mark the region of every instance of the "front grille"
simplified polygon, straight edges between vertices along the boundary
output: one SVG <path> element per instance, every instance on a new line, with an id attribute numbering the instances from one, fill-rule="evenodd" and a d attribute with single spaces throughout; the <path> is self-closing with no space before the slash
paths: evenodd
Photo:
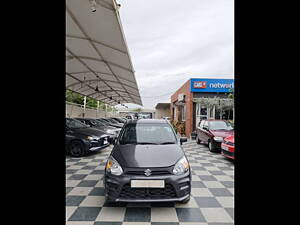
<path id="1" fill-rule="evenodd" d="M 90 146 L 93 147 L 98 147 L 102 145 L 100 142 L 91 142 Z"/>
<path id="2" fill-rule="evenodd" d="M 119 186 L 116 184 L 108 182 L 107 185 L 107 193 L 109 196 L 113 196 L 117 197 L 116 195 L 119 189 Z"/>
<path id="3" fill-rule="evenodd" d="M 108 136 L 100 138 L 98 142 L 102 145 L 104 145 L 104 140 L 108 141 L 109 137 L 110 136 Z"/>
<path id="4" fill-rule="evenodd" d="M 125 184 L 127 185 L 124 185 L 119 196 L 120 198 L 129 199 L 161 199 L 176 198 L 176 193 L 174 188 L 171 184 L 167 184 L 166 183 L 165 188 L 132 188 L 131 189 L 130 184 Z"/>
<path id="5" fill-rule="evenodd" d="M 163 168 L 127 168 L 124 172 L 125 174 L 130 175 L 146 176 L 145 174 L 145 170 L 148 169 L 152 170 L 151 171 L 151 173 L 150 177 L 153 176 L 164 175 L 168 175 L 172 174 L 172 167 L 167 167 Z"/>
<path id="6" fill-rule="evenodd" d="M 234 143 L 233 142 L 225 141 L 223 142 L 226 144 L 232 146 L 234 146 Z"/>
<path id="7" fill-rule="evenodd" d="M 222 152 L 226 155 L 234 157 L 232 156 L 234 156 L 234 152 L 227 151 L 223 149 L 222 148 Z"/>
<path id="8" fill-rule="evenodd" d="M 165 175 L 172 174 L 168 171 L 151 171 L 151 175 L 149 176 L 161 175 Z M 145 172 L 143 171 L 139 171 L 135 170 L 137 171 L 127 171 L 126 174 L 131 175 L 144 175 L 145 177 Z"/>

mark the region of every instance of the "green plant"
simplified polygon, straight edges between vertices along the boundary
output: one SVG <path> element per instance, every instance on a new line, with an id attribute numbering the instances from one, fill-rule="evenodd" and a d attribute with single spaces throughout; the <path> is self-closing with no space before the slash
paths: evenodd
<path id="1" fill-rule="evenodd" d="M 66 101 L 82 105 L 84 104 L 84 96 L 74 92 L 70 90 L 66 90 Z M 97 108 L 98 105 L 97 100 L 93 99 L 94 98 L 87 97 L 86 100 L 86 106 L 94 108 Z M 104 108 L 103 109 L 105 108 L 104 102 L 103 104 L 100 100 L 100 108 Z"/>

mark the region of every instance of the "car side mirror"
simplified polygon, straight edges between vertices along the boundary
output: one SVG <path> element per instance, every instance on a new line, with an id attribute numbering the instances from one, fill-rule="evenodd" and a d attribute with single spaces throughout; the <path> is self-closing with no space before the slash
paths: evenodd
<path id="1" fill-rule="evenodd" d="M 208 127 L 204 126 L 203 127 L 204 130 L 208 130 Z"/>
<path id="2" fill-rule="evenodd" d="M 187 142 L 187 137 L 180 137 L 180 144 L 184 143 L 182 142 Z"/>

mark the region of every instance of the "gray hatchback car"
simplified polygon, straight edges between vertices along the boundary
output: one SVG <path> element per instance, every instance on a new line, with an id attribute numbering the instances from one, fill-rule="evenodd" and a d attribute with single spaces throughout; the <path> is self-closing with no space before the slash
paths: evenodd
<path id="1" fill-rule="evenodd" d="M 106 197 L 106 201 L 111 202 L 158 202 L 175 201 L 186 202 L 190 200 L 191 184 L 191 173 L 189 163 L 181 146 L 183 142 L 187 141 L 186 137 L 178 138 L 171 124 L 167 120 L 145 119 L 139 120 L 132 120 L 127 122 L 122 129 L 118 138 L 114 143 L 114 147 L 106 163 L 105 169 L 104 182 Z"/>

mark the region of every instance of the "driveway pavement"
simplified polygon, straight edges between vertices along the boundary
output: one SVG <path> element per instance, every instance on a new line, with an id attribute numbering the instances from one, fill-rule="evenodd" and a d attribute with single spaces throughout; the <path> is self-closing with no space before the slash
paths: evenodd
<path id="1" fill-rule="evenodd" d="M 103 182 L 104 166 L 107 158 L 113 146 L 110 146 L 97 153 L 80 158 L 76 158 L 66 157 L 66 225 L 230 225 L 234 224 L 233 216 L 234 206 L 234 163 L 218 153 L 210 153 L 205 145 L 199 145 L 193 140 L 189 140 L 183 147 L 191 165 L 192 177 L 192 194 L 191 199 L 188 204 L 172 203 L 119 203 L 115 205 L 105 203 Z"/>

